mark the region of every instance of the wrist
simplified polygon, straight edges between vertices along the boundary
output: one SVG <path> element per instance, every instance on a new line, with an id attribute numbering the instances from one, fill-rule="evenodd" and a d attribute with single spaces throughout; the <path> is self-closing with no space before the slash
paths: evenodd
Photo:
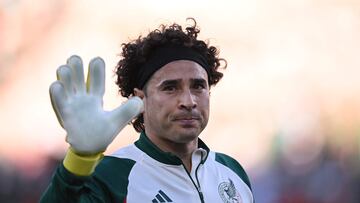
<path id="1" fill-rule="evenodd" d="M 87 176 L 91 175 L 94 171 L 97 165 L 101 160 L 103 157 L 103 153 L 101 152 L 98 153 L 93 155 L 80 155 L 77 153 L 71 148 L 69 148 L 63 161 L 63 164 L 66 169 L 70 172 L 76 175 L 81 176 Z"/>

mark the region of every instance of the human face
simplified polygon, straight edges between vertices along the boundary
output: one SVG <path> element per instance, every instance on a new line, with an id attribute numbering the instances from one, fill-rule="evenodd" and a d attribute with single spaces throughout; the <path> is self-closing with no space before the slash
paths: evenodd
<path id="1" fill-rule="evenodd" d="M 174 143 L 183 144 L 196 140 L 198 136 L 207 125 L 209 114 L 209 89 L 207 73 L 200 65 L 195 62 L 187 60 L 177 60 L 167 64 L 154 73 L 146 85 L 146 93 L 144 99 L 144 118 L 145 132 L 150 138 Z"/>

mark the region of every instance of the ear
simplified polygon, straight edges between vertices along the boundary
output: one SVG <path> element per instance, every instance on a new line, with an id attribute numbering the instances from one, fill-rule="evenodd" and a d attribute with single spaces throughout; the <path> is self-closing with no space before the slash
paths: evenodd
<path id="1" fill-rule="evenodd" d="M 142 99 L 144 99 L 145 96 L 144 91 L 137 88 L 134 88 L 134 95 L 140 97 Z"/>

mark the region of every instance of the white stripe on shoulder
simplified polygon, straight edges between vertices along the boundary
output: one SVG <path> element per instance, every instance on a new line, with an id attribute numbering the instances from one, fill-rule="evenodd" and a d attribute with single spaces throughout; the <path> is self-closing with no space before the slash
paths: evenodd
<path id="1" fill-rule="evenodd" d="M 137 161 L 141 159 L 143 152 L 134 145 L 136 144 L 132 144 L 125 147 L 119 149 L 113 153 L 108 156 L 110 156 L 120 158 L 124 158 L 131 159 L 135 161 Z"/>
<path id="2" fill-rule="evenodd" d="M 209 160 L 215 161 L 215 155 L 216 153 L 212 151 L 210 151 L 207 158 Z"/>

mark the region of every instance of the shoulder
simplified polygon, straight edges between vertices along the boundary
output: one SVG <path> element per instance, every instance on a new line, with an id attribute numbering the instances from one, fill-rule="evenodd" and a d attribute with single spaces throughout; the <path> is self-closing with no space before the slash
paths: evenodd
<path id="1" fill-rule="evenodd" d="M 137 161 L 127 158 L 122 158 L 110 156 L 105 156 L 101 161 L 97 167 L 96 170 L 97 173 L 100 173 L 106 171 L 107 173 L 112 171 L 118 173 L 119 173 L 119 170 L 124 172 L 131 169 L 136 162 Z"/>
<path id="2" fill-rule="evenodd" d="M 214 157 L 215 161 L 223 165 L 231 170 L 235 173 L 247 184 L 249 188 L 251 188 L 251 184 L 250 183 L 249 178 L 243 167 L 241 166 L 239 162 L 230 156 L 222 153 L 216 152 L 214 152 Z"/>
<path id="3" fill-rule="evenodd" d="M 129 146 L 122 148 L 118 150 L 112 154 L 104 157 L 97 166 L 95 170 L 94 177 L 102 182 L 106 183 L 107 185 L 111 185 L 117 187 L 116 185 L 122 187 L 128 184 L 128 178 L 130 174 L 140 155 L 137 149 L 134 145 L 129 145 Z"/>
<path id="4" fill-rule="evenodd" d="M 129 183 L 129 179 L 128 178 L 136 161 L 126 158 L 120 158 L 109 156 L 105 156 L 96 168 L 94 173 L 93 178 L 101 183 L 106 188 L 107 188 L 110 193 L 116 196 L 122 197 L 126 196 L 127 192 L 127 187 Z"/>
<path id="5" fill-rule="evenodd" d="M 143 153 L 133 144 L 130 145 L 122 148 L 109 155 L 104 157 L 104 158 L 99 164 L 96 169 L 96 174 L 101 176 L 104 175 L 118 176 L 126 176 L 126 179 L 127 178 L 136 162 L 141 159 Z"/>
<path id="6" fill-rule="evenodd" d="M 137 148 L 132 144 L 132 145 L 127 146 L 116 151 L 110 155 L 104 157 L 99 164 L 96 169 L 96 173 L 100 174 L 104 173 L 109 174 L 115 173 L 119 175 L 129 175 L 130 172 L 133 166 L 134 166 L 141 155 L 141 154 Z"/>

